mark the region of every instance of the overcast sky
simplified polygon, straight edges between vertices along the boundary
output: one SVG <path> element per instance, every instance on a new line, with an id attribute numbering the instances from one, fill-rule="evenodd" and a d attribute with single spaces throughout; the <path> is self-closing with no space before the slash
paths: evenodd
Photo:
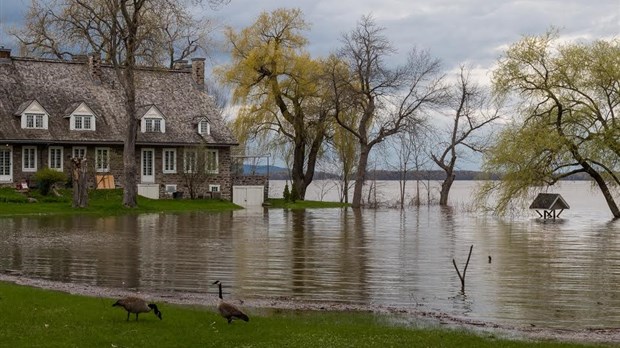
<path id="1" fill-rule="evenodd" d="M 557 27 L 566 39 L 594 39 L 620 37 L 620 0 L 520 0 L 516 1 L 496 0 L 342 0 L 286 1 L 282 0 L 254 1 L 232 0 L 230 4 L 214 13 L 222 21 L 236 28 L 242 28 L 251 24 L 262 11 L 270 11 L 277 8 L 295 6 L 301 8 L 311 28 L 307 35 L 310 41 L 309 51 L 317 55 L 325 55 L 339 46 L 339 39 L 342 34 L 353 29 L 362 15 L 372 14 L 378 24 L 386 29 L 385 34 L 398 49 L 401 58 L 413 47 L 428 49 L 432 55 L 442 60 L 446 70 L 452 70 L 461 63 L 468 63 L 483 73 L 491 68 L 505 48 L 525 35 L 545 33 L 550 27 Z"/>
<path id="2" fill-rule="evenodd" d="M 571 39 L 590 39 L 618 37 L 620 33 L 620 0 L 383 0 L 379 1 L 363 0 L 306 0 L 302 1 L 268 0 L 231 0 L 229 4 L 214 12 L 209 9 L 204 10 L 225 24 L 240 29 L 252 24 L 261 12 L 283 7 L 299 7 L 312 27 L 306 34 L 310 42 L 308 49 L 314 56 L 323 56 L 337 48 L 342 34 L 353 29 L 362 15 L 372 14 L 378 24 L 386 29 L 385 34 L 398 49 L 399 56 L 394 57 L 398 62 L 413 46 L 430 50 L 432 55 L 442 60 L 446 70 L 452 70 L 461 63 L 468 63 L 483 72 L 489 70 L 506 47 L 526 34 L 541 34 L 553 27 L 559 28 L 562 36 Z M 20 24 L 30 0 L 0 0 L 0 18 L 2 33 L 0 44 L 16 49 L 12 39 L 4 32 L 8 28 Z"/>
<path id="3" fill-rule="evenodd" d="M 385 28 L 385 35 L 399 51 L 393 60 L 401 64 L 408 51 L 413 47 L 429 50 L 433 56 L 442 60 L 445 71 L 453 71 L 459 64 L 466 63 L 473 67 L 475 75 L 482 81 L 487 81 L 494 64 L 505 49 L 524 35 L 542 34 L 553 27 L 558 28 L 564 40 L 580 40 L 607 39 L 620 36 L 620 0 L 391 0 L 372 1 L 368 0 L 305 0 L 301 1 L 269 0 L 231 0 L 229 4 L 214 12 L 208 8 L 201 10 L 208 16 L 217 18 L 223 25 L 229 25 L 239 30 L 252 24 L 261 12 L 284 7 L 296 7 L 302 10 L 305 18 L 312 26 L 306 34 L 309 40 L 308 50 L 315 57 L 327 55 L 340 45 L 339 39 L 343 33 L 351 31 L 363 15 L 371 14 L 378 25 Z M 13 39 L 6 34 L 6 28 L 20 25 L 30 0 L 0 0 L 0 44 L 17 51 Z"/>

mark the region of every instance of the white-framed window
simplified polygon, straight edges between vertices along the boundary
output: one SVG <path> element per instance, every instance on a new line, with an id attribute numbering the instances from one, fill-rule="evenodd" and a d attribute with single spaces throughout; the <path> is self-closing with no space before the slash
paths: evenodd
<path id="1" fill-rule="evenodd" d="M 143 148 L 141 151 L 142 162 L 141 165 L 141 183 L 155 183 L 155 150 L 152 148 Z"/>
<path id="2" fill-rule="evenodd" d="M 184 159 L 183 164 L 184 172 L 187 173 L 195 173 L 197 164 L 197 151 L 194 149 L 185 149 L 184 152 Z"/>
<path id="3" fill-rule="evenodd" d="M 96 131 L 96 115 L 92 110 L 86 103 L 82 102 L 72 112 L 68 117 L 70 118 L 70 130 L 87 131 Z"/>
<path id="4" fill-rule="evenodd" d="M 212 192 L 219 192 L 221 191 L 220 187 L 222 186 L 218 185 L 209 185 L 209 191 Z"/>
<path id="5" fill-rule="evenodd" d="M 12 182 L 12 147 L 6 146 L 2 146 L 0 149 L 0 182 Z"/>
<path id="6" fill-rule="evenodd" d="M 145 118 L 144 123 L 145 121 L 145 132 L 161 132 L 161 121 L 163 121 L 159 118 Z"/>
<path id="7" fill-rule="evenodd" d="M 208 149 L 206 155 L 206 169 L 207 173 L 212 174 L 217 174 L 219 171 L 218 150 Z"/>
<path id="8" fill-rule="evenodd" d="M 210 133 L 210 122 L 206 119 L 202 119 L 198 124 L 198 130 L 199 134 L 205 135 L 209 135 Z"/>
<path id="9" fill-rule="evenodd" d="M 50 146 L 49 149 L 48 158 L 49 168 L 60 171 L 64 170 L 63 169 L 63 147 L 57 146 Z"/>
<path id="10" fill-rule="evenodd" d="M 22 170 L 25 172 L 33 172 L 37 170 L 37 148 L 33 146 L 24 146 L 22 149 Z"/>
<path id="11" fill-rule="evenodd" d="M 163 151 L 162 155 L 163 167 L 163 173 L 175 173 L 177 172 L 176 165 L 177 167 L 176 160 L 176 149 L 172 148 L 164 148 Z"/>
<path id="12" fill-rule="evenodd" d="M 161 113 L 157 107 L 153 105 L 149 109 L 141 118 L 141 125 L 140 131 L 143 133 L 166 133 L 166 124 L 164 115 Z"/>
<path id="13" fill-rule="evenodd" d="M 80 146 L 76 146 L 72 148 L 72 157 L 75 158 L 85 158 L 87 149 L 88 148 Z"/>
<path id="14" fill-rule="evenodd" d="M 109 163 L 110 150 L 106 147 L 99 147 L 95 148 L 95 161 L 96 171 L 99 172 L 109 172 L 110 168 Z"/>
<path id="15" fill-rule="evenodd" d="M 73 130 L 94 130 L 93 125 L 94 127 L 93 117 L 92 115 L 73 115 Z"/>
<path id="16" fill-rule="evenodd" d="M 36 129 L 43 129 L 45 128 L 44 121 L 44 114 L 34 113 L 26 113 L 25 116 L 26 121 L 26 125 L 25 128 Z"/>
<path id="17" fill-rule="evenodd" d="M 36 100 L 32 100 L 23 110 L 20 115 L 21 117 L 21 129 L 47 129 L 48 127 L 49 114 L 47 112 Z"/>

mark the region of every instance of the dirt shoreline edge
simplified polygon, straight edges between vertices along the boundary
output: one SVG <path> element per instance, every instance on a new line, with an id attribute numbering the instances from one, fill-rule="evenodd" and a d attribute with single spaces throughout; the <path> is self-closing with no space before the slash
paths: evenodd
<path id="1" fill-rule="evenodd" d="M 302 301 L 286 298 L 267 298 L 265 299 L 248 299 L 243 301 L 244 308 L 313 311 L 362 311 L 380 314 L 391 314 L 410 317 L 416 320 L 427 322 L 438 327 L 444 327 L 469 330 L 481 334 L 489 334 L 510 339 L 543 341 L 548 340 L 564 342 L 601 344 L 620 343 L 620 328 L 584 329 L 577 330 L 534 327 L 515 327 L 457 317 L 442 313 L 422 311 L 413 309 L 378 305 L 359 305 L 328 302 L 316 302 Z M 24 277 L 20 275 L 0 273 L 0 281 L 50 290 L 59 291 L 75 295 L 110 298 L 122 297 L 130 295 L 137 295 L 153 301 L 173 304 L 215 307 L 217 300 L 214 294 L 170 292 L 155 292 L 135 291 L 82 284 L 66 283 L 41 279 Z"/>

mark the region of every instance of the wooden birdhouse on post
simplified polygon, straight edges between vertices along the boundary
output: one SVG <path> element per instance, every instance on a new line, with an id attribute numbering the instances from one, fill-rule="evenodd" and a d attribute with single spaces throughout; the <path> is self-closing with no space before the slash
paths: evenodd
<path id="1" fill-rule="evenodd" d="M 530 205 L 529 209 L 535 209 L 539 216 L 545 220 L 551 218 L 554 220 L 559 217 L 562 212 L 566 209 L 571 209 L 567 203 L 560 194 L 546 193 L 539 193 L 538 195 Z"/>

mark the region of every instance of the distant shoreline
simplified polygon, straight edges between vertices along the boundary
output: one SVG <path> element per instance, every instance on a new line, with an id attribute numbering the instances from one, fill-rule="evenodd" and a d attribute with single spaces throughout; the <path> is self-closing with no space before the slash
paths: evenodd
<path id="1" fill-rule="evenodd" d="M 486 180 L 499 180 L 500 176 L 495 174 L 491 175 L 480 171 L 455 171 L 456 176 L 455 180 L 469 181 Z M 411 181 L 419 180 L 424 181 L 428 180 L 435 181 L 440 181 L 445 179 L 445 172 L 436 170 L 431 171 L 409 172 L 406 176 L 406 180 Z M 379 170 L 381 171 L 369 171 L 366 176 L 367 180 L 399 181 L 401 176 L 400 172 Z M 290 180 L 290 177 L 286 171 L 279 171 L 277 172 L 269 172 L 269 180 Z M 591 179 L 586 173 L 577 173 L 561 180 L 562 181 L 586 181 Z M 337 176 L 329 173 L 321 172 L 317 172 L 312 179 L 317 180 L 340 180 Z M 265 173 L 259 175 L 265 175 Z"/>

